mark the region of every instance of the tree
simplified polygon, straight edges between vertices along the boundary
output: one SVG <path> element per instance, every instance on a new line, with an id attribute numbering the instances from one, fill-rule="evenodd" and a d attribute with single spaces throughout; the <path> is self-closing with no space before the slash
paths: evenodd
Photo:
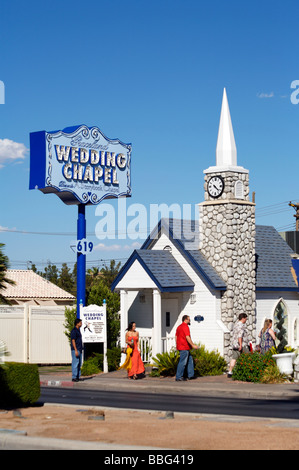
<path id="1" fill-rule="evenodd" d="M 59 273 L 57 268 L 56 265 L 52 265 L 50 261 L 45 269 L 45 273 L 43 275 L 47 280 L 57 285 L 58 285 Z"/>
<path id="2" fill-rule="evenodd" d="M 72 294 L 74 294 L 75 288 L 74 282 L 73 275 L 70 269 L 67 265 L 66 263 L 62 263 L 62 267 L 59 273 L 59 278 L 57 284 L 59 287 Z"/>
<path id="3" fill-rule="evenodd" d="M 116 261 L 114 260 L 110 260 L 110 267 L 108 267 L 106 266 L 101 269 L 102 276 L 103 274 L 104 283 L 110 288 L 111 285 L 113 281 L 117 275 L 119 271 L 121 264 L 121 262 L 119 262 L 116 266 Z"/>
<path id="4" fill-rule="evenodd" d="M 279 343 L 277 347 L 277 353 L 280 354 L 284 351 L 286 346 L 287 346 L 287 341 L 286 336 L 287 332 L 283 325 L 285 324 L 284 306 L 282 301 L 280 301 L 276 308 L 275 315 L 277 321 L 276 326 L 276 327 L 278 331 L 277 336 L 278 341 L 279 339 Z"/>
<path id="5" fill-rule="evenodd" d="M 0 303 L 5 304 L 10 304 L 10 302 L 5 298 L 4 293 L 1 293 L 1 291 L 5 290 L 7 288 L 6 284 L 15 285 L 15 282 L 6 276 L 6 272 L 9 266 L 9 262 L 8 257 L 4 254 L 3 250 L 5 245 L 2 243 L 0 243 L 0 297 Z"/>
<path id="6" fill-rule="evenodd" d="M 71 332 L 74 327 L 74 323 L 77 315 L 77 307 L 65 307 L 65 321 L 64 326 L 66 329 L 66 331 L 64 332 L 68 339 L 71 344 Z"/>

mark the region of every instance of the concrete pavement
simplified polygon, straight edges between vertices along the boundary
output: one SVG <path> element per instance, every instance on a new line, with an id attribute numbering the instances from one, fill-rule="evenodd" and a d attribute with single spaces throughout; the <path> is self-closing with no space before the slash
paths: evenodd
<path id="1" fill-rule="evenodd" d="M 128 379 L 125 371 L 118 371 L 105 374 L 101 374 L 86 378 L 82 381 L 76 383 L 72 382 L 70 372 L 40 373 L 40 382 L 42 387 L 69 387 L 73 389 L 98 390 L 112 391 L 119 390 L 141 393 L 160 393 L 180 395 L 193 395 L 215 397 L 229 397 L 259 399 L 287 399 L 299 397 L 299 383 L 291 383 L 272 385 L 237 382 L 228 379 L 226 375 L 219 376 L 198 378 L 192 381 L 178 382 L 172 377 L 159 378 L 149 377 L 148 372 L 144 379 L 135 381 Z M 110 444 L 98 442 L 85 442 L 51 438 L 33 437 L 0 429 L 0 450 L 20 450 L 24 449 L 41 450 L 103 450 L 107 451 L 120 450 L 155 450 L 154 447 L 129 446 Z M 232 419 L 241 422 L 253 421 L 260 422 L 259 418 L 241 417 L 232 417 L 216 415 L 210 416 L 206 415 L 206 420 L 220 421 L 224 419 L 228 422 Z M 292 426 L 299 427 L 299 420 L 278 420 L 286 427 Z"/>
<path id="2" fill-rule="evenodd" d="M 209 377 L 201 377 L 191 381 L 180 382 L 176 382 L 174 377 L 150 377 L 147 372 L 145 379 L 137 380 L 128 380 L 126 372 L 121 370 L 105 374 L 101 374 L 85 378 L 81 381 L 76 383 L 72 382 L 70 373 L 50 374 L 44 374 L 40 375 L 40 380 L 41 386 L 60 387 L 69 387 L 89 390 L 119 390 L 152 393 L 172 393 L 177 395 L 184 394 L 206 396 L 221 396 L 246 398 L 267 399 L 299 398 L 299 383 L 271 384 L 258 384 L 234 381 L 225 375 Z"/>

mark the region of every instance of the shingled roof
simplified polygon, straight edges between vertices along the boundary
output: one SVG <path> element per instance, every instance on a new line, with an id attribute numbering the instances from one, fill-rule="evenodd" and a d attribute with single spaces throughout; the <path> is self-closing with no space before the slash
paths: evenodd
<path id="1" fill-rule="evenodd" d="M 46 300 L 50 299 L 57 300 L 75 300 L 75 297 L 59 287 L 37 274 L 31 270 L 7 270 L 6 277 L 14 281 L 15 285 L 6 284 L 6 289 L 2 291 L 2 293 L 6 299 L 10 300 L 17 299 L 41 299 Z"/>
<path id="2" fill-rule="evenodd" d="M 135 250 L 125 264 L 112 284 L 112 289 L 114 289 L 120 280 L 136 260 L 140 263 L 147 273 L 157 286 L 161 292 L 193 291 L 194 283 L 185 272 L 183 269 L 170 252 L 162 250 Z"/>
<path id="3" fill-rule="evenodd" d="M 257 268 L 256 287 L 257 289 L 266 290 L 268 289 L 273 290 L 299 290 L 292 274 L 292 262 L 291 255 L 295 253 L 293 251 L 273 226 L 264 226 L 256 225 L 256 256 Z"/>
<path id="4" fill-rule="evenodd" d="M 276 230 L 271 226 L 266 226 L 256 225 L 256 259 L 257 263 L 256 272 L 256 290 L 299 290 L 292 274 L 292 263 L 291 256 L 294 252 Z M 152 232 L 141 248 L 141 250 L 152 252 L 156 250 L 148 250 L 154 239 L 158 237 L 162 229 L 166 230 L 173 241 L 180 248 L 182 253 L 188 261 L 207 281 L 212 288 L 226 290 L 226 284 L 201 252 L 194 248 L 199 246 L 199 234 L 198 221 L 193 220 L 173 219 L 167 219 L 163 218 Z"/>

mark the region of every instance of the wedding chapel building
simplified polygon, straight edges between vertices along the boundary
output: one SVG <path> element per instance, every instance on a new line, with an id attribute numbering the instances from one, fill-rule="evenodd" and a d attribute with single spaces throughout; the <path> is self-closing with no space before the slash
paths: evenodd
<path id="1" fill-rule="evenodd" d="M 154 357 L 157 353 L 168 351 L 175 346 L 175 331 L 185 313 L 192 319 L 190 329 L 193 342 L 203 344 L 209 350 L 217 349 L 226 359 L 230 358 L 232 329 L 240 313 L 246 313 L 248 317 L 247 325 L 252 343 L 256 344 L 258 335 L 266 318 L 271 318 L 275 323 L 277 306 L 283 307 L 288 338 L 288 345 L 298 347 L 299 303 L 297 276 L 293 267 L 296 255 L 273 226 L 255 225 L 255 203 L 249 200 L 249 171 L 237 164 L 237 153 L 226 92 L 224 88 L 216 152 L 216 165 L 204 170 L 204 201 L 199 204 L 199 221 L 162 219 L 139 250 L 135 250 L 120 271 L 111 288 L 120 292 L 121 308 L 121 345 L 124 346 L 125 331 L 129 322 L 135 321 L 141 338 L 145 339 Z"/>

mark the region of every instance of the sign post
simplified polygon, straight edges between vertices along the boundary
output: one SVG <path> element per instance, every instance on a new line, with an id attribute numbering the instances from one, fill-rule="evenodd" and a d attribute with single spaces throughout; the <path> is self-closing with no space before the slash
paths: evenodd
<path id="1" fill-rule="evenodd" d="M 89 127 L 81 125 L 50 132 L 42 131 L 30 133 L 30 178 L 29 189 L 38 189 L 45 194 L 54 193 L 67 205 L 78 205 L 77 236 L 76 246 L 77 254 L 77 317 L 80 317 L 80 309 L 85 306 L 86 268 L 86 254 L 92 251 L 93 243 L 86 240 L 86 226 L 85 209 L 87 205 L 96 205 L 105 199 L 131 196 L 131 144 L 126 144 L 117 139 L 109 139 L 102 133 L 98 127 Z M 103 355 L 106 361 L 106 350 Z M 107 343 L 105 339 L 104 348 Z"/>
<path id="2" fill-rule="evenodd" d="M 77 240 L 77 316 L 79 317 L 79 304 L 85 305 L 85 287 L 86 253 L 91 251 L 90 242 L 86 248 L 86 228 L 85 209 L 86 205 L 96 205 L 105 199 L 131 196 L 131 144 L 126 144 L 117 139 L 109 139 L 102 133 L 98 127 L 89 127 L 82 125 L 51 132 L 41 131 L 30 133 L 30 178 L 29 189 L 38 189 L 45 194 L 54 193 L 67 205 L 78 205 Z M 78 250 L 78 245 L 82 246 Z"/>
<path id="3" fill-rule="evenodd" d="M 85 305 L 86 301 L 85 296 L 86 274 L 86 254 L 82 252 L 77 251 L 77 317 L 80 318 L 80 305 Z M 79 204 L 78 207 L 77 235 L 77 241 L 84 239 L 86 239 L 86 227 L 85 208 L 85 204 Z"/>
<path id="4" fill-rule="evenodd" d="M 104 355 L 103 364 L 103 372 L 108 372 L 107 349 L 107 325 L 106 304 L 105 299 L 103 302 L 103 306 L 93 305 L 86 307 L 80 307 L 80 318 L 82 321 L 82 325 L 81 329 L 82 339 L 83 343 L 103 343 L 103 351 Z"/>

